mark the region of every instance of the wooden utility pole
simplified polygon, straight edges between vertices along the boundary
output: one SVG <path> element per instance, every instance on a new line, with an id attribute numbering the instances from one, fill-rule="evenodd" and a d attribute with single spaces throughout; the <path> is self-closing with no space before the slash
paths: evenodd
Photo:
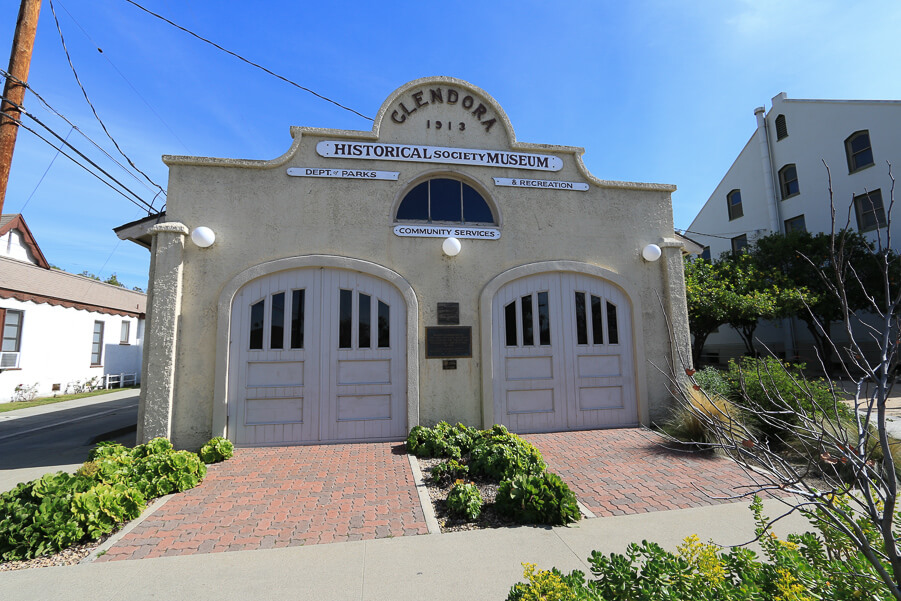
<path id="1" fill-rule="evenodd" d="M 27 82 L 41 4 L 41 0 L 21 0 L 20 8 L 13 40 L 8 71 L 11 76 L 7 78 L 4 86 L 3 99 L 0 103 L 0 137 L 0 215 L 2 212 L 18 129 L 17 121 L 21 118 L 20 111 L 16 105 L 23 106 L 26 87 L 22 82 Z"/>

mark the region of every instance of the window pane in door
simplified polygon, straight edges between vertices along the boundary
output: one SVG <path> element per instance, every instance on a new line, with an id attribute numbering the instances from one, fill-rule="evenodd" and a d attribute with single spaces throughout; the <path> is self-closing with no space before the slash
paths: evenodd
<path id="1" fill-rule="evenodd" d="M 603 320 L 601 299 L 599 297 L 592 295 L 591 300 L 592 326 L 593 344 L 603 344 Z"/>
<path id="2" fill-rule="evenodd" d="M 291 321 L 291 340 L 290 344 L 292 349 L 299 349 L 304 347 L 304 323 L 305 301 L 305 290 L 300 290 L 294 290 L 292 296 Z"/>
<path id="3" fill-rule="evenodd" d="M 339 297 L 339 348 L 352 348 L 352 291 L 341 289 Z"/>
<path id="4" fill-rule="evenodd" d="M 521 300 L 522 306 L 522 319 L 523 341 L 524 346 L 534 346 L 533 327 L 532 295 L 527 296 L 523 296 Z"/>
<path id="5" fill-rule="evenodd" d="M 608 336 L 608 340 L 609 344 L 618 344 L 617 312 L 616 306 L 608 301 L 607 303 L 607 314 Z"/>
<path id="6" fill-rule="evenodd" d="M 378 303 L 378 348 L 390 348 L 390 306 L 380 300 Z"/>
<path id="7" fill-rule="evenodd" d="M 251 350 L 261 350 L 263 347 L 263 335 L 264 321 L 265 299 L 251 305 L 250 341 L 249 342 Z"/>
<path id="8" fill-rule="evenodd" d="M 517 337 L 516 306 L 516 302 L 514 301 L 505 306 L 505 340 L 507 346 L 517 346 Z"/>
<path id="9" fill-rule="evenodd" d="M 282 349 L 284 346 L 284 322 L 285 294 L 281 292 L 272 295 L 272 310 L 270 330 L 270 349 Z"/>
<path id="10" fill-rule="evenodd" d="M 588 344 L 587 329 L 586 302 L 584 292 L 575 292 L 576 325 L 577 337 L 577 344 Z"/>
<path id="11" fill-rule="evenodd" d="M 549 317 L 548 292 L 539 292 L 537 296 L 538 300 L 539 335 L 539 344 L 543 346 L 547 346 L 551 345 L 550 334 Z"/>
<path id="12" fill-rule="evenodd" d="M 370 335 L 371 327 L 371 297 L 362 293 L 358 295 L 359 301 L 358 326 L 358 348 L 370 348 L 371 344 L 371 339 Z"/>

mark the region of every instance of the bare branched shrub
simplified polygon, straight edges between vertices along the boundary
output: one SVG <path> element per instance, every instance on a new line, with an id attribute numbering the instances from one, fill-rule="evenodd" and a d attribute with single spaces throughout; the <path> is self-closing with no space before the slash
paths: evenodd
<path id="1" fill-rule="evenodd" d="M 887 172 L 892 183 L 885 227 L 878 229 L 869 249 L 866 270 L 878 265 L 878 289 L 865 285 L 862 265 L 856 265 L 845 252 L 843 232 L 849 228 L 853 204 L 849 206 L 843 230 L 836 227 L 836 211 L 830 173 L 827 167 L 833 233 L 828 261 L 816 264 L 807 257 L 812 278 L 820 278 L 842 306 L 841 328 L 847 340 L 840 344 L 824 327 L 820 333 L 839 362 L 842 378 L 853 383 L 849 392 L 828 384 L 828 394 L 815 393 L 801 375 L 778 361 L 767 361 L 742 374 L 742 408 L 767 434 L 760 434 L 725 418 L 727 409 L 710 410 L 719 404 L 699 402 L 694 386 L 684 387 L 685 374 L 695 384 L 688 357 L 679 357 L 670 372 L 679 412 L 687 412 L 707 429 L 713 429 L 707 444 L 735 460 L 756 484 L 737 493 L 735 499 L 771 491 L 784 491 L 792 494 L 779 496 L 787 505 L 786 514 L 799 510 L 813 517 L 824 536 L 844 540 L 852 551 L 863 556 L 872 570 L 859 576 L 882 582 L 893 597 L 901 601 L 901 553 L 895 531 L 898 526 L 898 482 L 896 466 L 901 450 L 886 430 L 886 403 L 896 376 L 901 338 L 901 260 L 891 249 L 892 210 L 894 205 L 894 181 L 890 164 Z M 870 318 L 849 309 L 848 294 L 851 289 L 865 288 Z M 763 394 L 747 394 L 752 385 Z M 774 385 L 779 381 L 793 383 L 790 387 Z M 823 373 L 831 372 L 819 357 Z"/>

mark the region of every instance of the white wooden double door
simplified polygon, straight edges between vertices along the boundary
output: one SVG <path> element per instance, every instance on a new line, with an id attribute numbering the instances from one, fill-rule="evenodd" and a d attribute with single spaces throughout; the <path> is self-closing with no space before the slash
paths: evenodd
<path id="1" fill-rule="evenodd" d="M 401 438 L 406 434 L 406 307 L 400 292 L 388 283 L 362 273 L 338 269 L 306 268 L 273 274 L 248 283 L 236 295 L 233 304 L 229 374 L 229 432 L 236 444 L 245 446 Z"/>
<path id="2" fill-rule="evenodd" d="M 638 424 L 630 302 L 619 288 L 601 279 L 573 273 L 546 273 L 516 280 L 501 287 L 493 302 L 493 392 L 495 420 L 516 432 L 540 432 L 630 426 Z"/>

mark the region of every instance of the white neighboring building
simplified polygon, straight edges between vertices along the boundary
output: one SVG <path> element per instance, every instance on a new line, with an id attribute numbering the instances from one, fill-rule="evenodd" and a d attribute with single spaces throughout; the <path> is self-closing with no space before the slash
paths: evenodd
<path id="1" fill-rule="evenodd" d="M 113 386 L 140 382 L 146 295 L 84 277 L 50 268 L 21 215 L 1 215 L 0 220 L 0 325 L 2 329 L 2 350 L 0 354 L 0 402 L 12 401 L 17 385 L 37 386 L 37 396 L 46 396 L 65 391 L 67 384 L 97 378 L 99 382 Z"/>
<path id="2" fill-rule="evenodd" d="M 801 229 L 812 232 L 829 232 L 832 228 L 829 202 L 827 164 L 831 174 L 837 228 L 843 227 L 850 214 L 850 227 L 875 238 L 878 232 L 885 236 L 886 211 L 890 201 L 891 183 L 888 164 L 892 164 L 895 177 L 901 176 L 901 101 L 839 100 L 795 100 L 781 93 L 772 99 L 772 108 L 767 113 L 763 106 L 755 109 L 757 128 L 731 167 L 685 233 L 705 247 L 703 256 L 717 258 L 723 252 L 739 249 L 758 238 L 773 233 Z M 761 324 L 755 335 L 773 350 L 788 357 L 798 356 L 809 362 L 813 360 L 812 340 L 803 322 L 787 320 L 781 324 Z M 707 340 L 704 353 L 709 359 L 721 361 L 743 354 L 745 349 L 737 333 L 725 325 Z M 897 251 L 901 221 L 896 217 L 891 234 Z"/>

